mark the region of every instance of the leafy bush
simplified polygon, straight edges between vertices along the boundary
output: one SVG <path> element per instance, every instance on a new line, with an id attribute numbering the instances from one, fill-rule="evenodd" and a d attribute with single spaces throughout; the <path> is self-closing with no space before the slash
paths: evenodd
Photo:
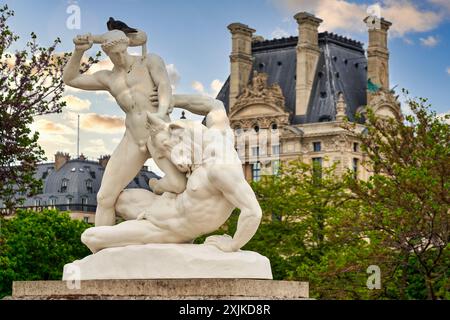
<path id="1" fill-rule="evenodd" d="M 19 210 L 15 216 L 10 219 L 0 218 L 1 227 L 0 232 L 0 297 L 11 294 L 12 282 L 22 280 L 58 280 L 62 278 L 62 271 L 65 264 L 89 255 L 90 251 L 80 242 L 81 233 L 90 225 L 84 222 L 71 219 L 68 213 L 60 212 L 53 210 L 46 210 L 39 212 Z"/>

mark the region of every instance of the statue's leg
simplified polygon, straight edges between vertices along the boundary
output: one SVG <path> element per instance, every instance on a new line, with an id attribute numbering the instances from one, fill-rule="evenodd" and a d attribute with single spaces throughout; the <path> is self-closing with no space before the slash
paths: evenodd
<path id="1" fill-rule="evenodd" d="M 114 207 L 117 199 L 120 193 L 137 174 L 142 168 L 145 162 L 150 156 L 148 152 L 140 150 L 138 146 L 126 132 L 124 137 L 112 155 L 108 163 L 103 176 L 101 186 L 97 196 L 97 207 L 95 221 L 95 226 L 110 226 L 114 225 L 116 216 Z"/>
<path id="2" fill-rule="evenodd" d="M 161 232 L 161 230 L 148 221 L 144 220 L 130 220 L 118 224 L 114 226 L 103 226 L 90 228 L 85 231 L 84 232 L 81 237 L 81 241 L 94 253 L 105 248 L 116 247 L 120 247 L 130 245 L 135 245 L 148 243 L 156 240 Z"/>
<path id="3" fill-rule="evenodd" d="M 81 235 L 81 241 L 94 253 L 106 248 L 121 247 L 131 245 L 139 245 L 153 243 L 187 243 L 192 240 L 174 233 L 168 230 L 159 228 L 150 221 L 146 220 L 129 220 L 113 226 L 105 226 L 89 228 Z"/>
<path id="4" fill-rule="evenodd" d="M 127 189 L 122 191 L 117 200 L 115 207 L 116 214 L 126 220 L 134 220 L 144 211 L 148 210 L 152 205 L 155 201 L 158 196 L 150 191 L 143 189 Z"/>

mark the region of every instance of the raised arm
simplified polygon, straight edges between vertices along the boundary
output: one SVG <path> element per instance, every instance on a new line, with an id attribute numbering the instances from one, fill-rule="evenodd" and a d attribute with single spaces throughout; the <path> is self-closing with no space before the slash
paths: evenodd
<path id="1" fill-rule="evenodd" d="M 150 53 L 147 57 L 147 65 L 153 80 L 157 88 L 158 96 L 158 114 L 161 118 L 165 118 L 169 114 L 172 103 L 172 90 L 167 70 L 164 61 L 158 56 Z"/>
<path id="2" fill-rule="evenodd" d="M 241 248 L 253 237 L 257 230 L 261 221 L 262 213 L 260 206 L 253 191 L 245 179 L 240 165 L 235 167 L 224 165 L 219 165 L 209 170 L 208 177 L 214 186 L 221 190 L 224 197 L 236 207 L 241 210 L 238 221 L 236 232 L 232 238 L 226 235 L 220 236 L 211 236 L 206 239 L 205 244 L 214 245 L 220 249 L 227 252 L 237 251 Z"/>
<path id="3" fill-rule="evenodd" d="M 75 49 L 63 72 L 63 80 L 66 85 L 85 90 L 108 90 L 107 79 L 110 71 L 100 71 L 93 74 L 92 75 L 80 74 L 80 67 L 84 52 L 90 49 L 94 42 L 92 35 L 86 35 L 84 36 L 78 36 L 74 39 Z"/>

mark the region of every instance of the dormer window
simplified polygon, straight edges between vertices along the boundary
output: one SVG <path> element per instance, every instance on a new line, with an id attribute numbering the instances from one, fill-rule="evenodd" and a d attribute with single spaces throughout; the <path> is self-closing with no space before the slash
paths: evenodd
<path id="1" fill-rule="evenodd" d="M 68 179 L 63 179 L 61 185 L 61 193 L 63 193 L 67 192 L 68 184 Z"/>

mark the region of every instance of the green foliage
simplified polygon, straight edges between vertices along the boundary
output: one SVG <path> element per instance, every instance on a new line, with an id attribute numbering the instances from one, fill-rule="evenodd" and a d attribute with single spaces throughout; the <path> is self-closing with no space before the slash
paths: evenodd
<path id="1" fill-rule="evenodd" d="M 86 256 L 91 252 L 80 242 L 81 233 L 90 225 L 84 222 L 71 219 L 69 215 L 55 210 L 46 210 L 39 212 L 19 210 L 15 216 L 9 219 L 0 218 L 0 297 L 11 294 L 12 281 L 27 280 L 60 280 L 62 277 L 63 265 Z"/>
<path id="2" fill-rule="evenodd" d="M 367 298 L 369 293 L 366 287 L 366 264 L 361 262 L 366 260 L 369 247 L 366 241 L 352 233 L 351 213 L 359 206 L 359 202 L 354 200 L 336 171 L 336 163 L 330 167 L 322 167 L 318 164 L 309 165 L 298 160 L 282 165 L 279 176 L 267 176 L 257 183 L 252 183 L 264 213 L 263 222 L 258 232 L 245 248 L 257 251 L 269 257 L 273 266 L 275 279 L 284 279 L 306 281 L 310 282 L 311 296 L 317 298 Z"/>
<path id="3" fill-rule="evenodd" d="M 442 290 L 442 286 L 448 286 L 448 280 L 450 205 L 450 126 L 445 122 L 449 117 L 441 118 L 431 111 L 426 99 L 408 100 L 412 113 L 404 118 L 379 118 L 369 108 L 366 118 L 367 133 L 357 135 L 362 143 L 362 149 L 367 155 L 369 169 L 374 172 L 368 181 L 355 180 L 350 174 L 346 178 L 348 187 L 361 203 L 360 213 L 353 222 L 360 228 L 359 232 L 364 233 L 372 239 L 377 239 L 380 247 L 386 248 L 383 253 L 385 264 L 386 286 L 398 287 L 398 298 L 424 297 L 423 288 L 426 288 L 426 297 L 430 299 L 444 298 L 447 294 Z"/>

